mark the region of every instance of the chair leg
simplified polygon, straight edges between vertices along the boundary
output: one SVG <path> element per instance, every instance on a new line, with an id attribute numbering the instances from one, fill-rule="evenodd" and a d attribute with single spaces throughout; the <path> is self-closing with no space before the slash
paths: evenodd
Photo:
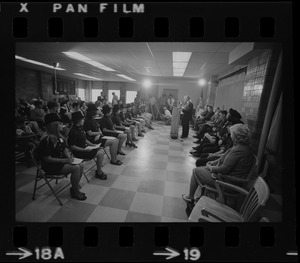
<path id="1" fill-rule="evenodd" d="M 88 183 L 89 183 L 89 180 L 85 172 L 83 172 L 83 174 Z"/>
<path id="2" fill-rule="evenodd" d="M 61 206 L 63 206 L 62 202 L 61 201 L 52 187 L 48 181 L 47 178 L 44 177 L 44 179 L 52 192 Z"/>
<path id="3" fill-rule="evenodd" d="M 103 148 L 104 152 L 107 156 L 109 160 L 111 160 L 110 157 L 107 152 L 105 148 Z"/>
<path id="4" fill-rule="evenodd" d="M 37 186 L 38 174 L 36 174 L 35 182 L 34 186 L 33 197 L 32 195 L 32 200 L 35 200 L 36 186 Z"/>

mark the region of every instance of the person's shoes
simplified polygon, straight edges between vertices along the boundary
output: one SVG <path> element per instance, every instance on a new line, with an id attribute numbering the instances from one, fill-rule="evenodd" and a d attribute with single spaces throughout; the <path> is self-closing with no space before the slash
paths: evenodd
<path id="1" fill-rule="evenodd" d="M 139 137 L 143 137 L 145 136 L 141 133 L 142 134 L 138 134 Z"/>
<path id="2" fill-rule="evenodd" d="M 201 140 L 196 140 L 198 141 L 195 141 L 192 143 L 199 144 L 201 143 Z"/>
<path id="3" fill-rule="evenodd" d="M 146 131 L 145 130 L 141 130 L 142 133 L 146 133 Z"/>
<path id="4" fill-rule="evenodd" d="M 102 172 L 100 175 L 96 170 L 95 172 L 95 177 L 102 180 L 106 180 L 107 179 L 107 175 L 102 171 Z"/>
<path id="5" fill-rule="evenodd" d="M 126 155 L 124 152 L 120 151 L 116 152 L 121 155 Z"/>
<path id="6" fill-rule="evenodd" d="M 199 139 L 198 135 L 194 135 L 196 136 L 193 136 L 193 138 Z"/>
<path id="7" fill-rule="evenodd" d="M 199 149 L 199 146 L 194 146 L 196 147 L 192 147 L 192 149 L 197 150 Z"/>
<path id="8" fill-rule="evenodd" d="M 182 136 L 179 138 L 183 139 L 189 137 L 187 136 Z"/>
<path id="9" fill-rule="evenodd" d="M 194 157 L 200 158 L 201 156 L 201 154 L 197 152 L 196 152 L 192 154 Z"/>
<path id="10" fill-rule="evenodd" d="M 122 165 L 122 162 L 119 160 L 118 160 L 115 162 L 114 163 L 111 159 L 110 163 L 114 165 Z"/>
<path id="11" fill-rule="evenodd" d="M 147 127 L 152 130 L 153 130 L 155 129 L 151 126 Z"/>
<path id="12" fill-rule="evenodd" d="M 137 146 L 133 143 L 131 143 L 131 147 L 136 148 L 138 148 L 138 146 Z"/>
<path id="13" fill-rule="evenodd" d="M 78 192 L 80 193 L 75 193 L 73 189 L 74 188 L 70 188 L 71 197 L 74 199 L 78 200 L 83 201 L 87 199 L 87 197 L 84 193 Z"/>
<path id="14" fill-rule="evenodd" d="M 133 137 L 132 141 L 138 141 L 138 139 L 134 138 Z"/>
<path id="15" fill-rule="evenodd" d="M 198 152 L 196 151 L 191 151 L 189 152 L 192 156 L 193 155 Z"/>

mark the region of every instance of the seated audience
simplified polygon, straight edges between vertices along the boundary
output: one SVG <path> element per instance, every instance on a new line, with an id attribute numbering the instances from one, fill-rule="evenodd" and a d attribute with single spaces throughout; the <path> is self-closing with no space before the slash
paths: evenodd
<path id="1" fill-rule="evenodd" d="M 132 137 L 135 138 L 135 129 L 134 127 L 130 128 L 126 127 L 123 125 L 122 126 L 121 120 L 119 114 L 120 112 L 119 105 L 114 105 L 113 109 L 112 118 L 111 116 L 114 126 L 114 127 L 116 130 L 123 131 L 127 136 L 126 146 L 137 148 L 132 139 Z"/>
<path id="2" fill-rule="evenodd" d="M 38 100 L 34 101 L 34 103 L 35 108 L 32 111 L 31 109 L 30 118 L 31 121 L 36 121 L 41 129 L 43 128 L 45 112 L 43 108 L 43 102 Z"/>
<path id="3" fill-rule="evenodd" d="M 126 107 L 125 120 L 129 123 L 137 126 L 138 130 L 138 136 L 143 137 L 145 136 L 142 133 L 142 127 L 140 122 L 133 120 L 130 110 L 131 109 L 131 105 L 129 104 L 127 104 Z"/>
<path id="4" fill-rule="evenodd" d="M 133 120 L 138 122 L 141 123 L 141 131 L 145 133 L 146 133 L 145 129 L 146 123 L 145 119 L 141 117 L 138 117 L 138 116 L 135 109 L 134 103 L 131 103 L 130 106 L 130 113 Z"/>
<path id="5" fill-rule="evenodd" d="M 84 121 L 84 117 L 80 111 L 72 113 L 72 119 L 73 125 L 69 133 L 68 138 L 68 143 L 75 157 L 78 158 L 87 160 L 96 159 L 97 170 L 95 172 L 95 177 L 102 180 L 106 180 L 107 176 L 102 170 L 102 165 L 104 157 L 104 153 L 99 147 L 95 148 L 91 148 L 97 146 L 97 144 L 93 144 L 86 138 L 86 134 L 83 128 Z M 101 142 L 100 147 L 104 146 Z"/>
<path id="6" fill-rule="evenodd" d="M 217 176 L 218 173 L 231 176 L 233 177 L 246 178 L 255 160 L 255 158 L 251 148 L 249 144 L 250 142 L 250 132 L 249 128 L 245 125 L 241 124 L 237 124 L 230 127 L 231 138 L 233 142 L 233 146 L 228 150 L 218 159 L 214 161 L 209 162 L 203 167 L 198 167 L 193 169 L 193 174 L 191 178 L 189 194 L 185 194 L 182 196 L 185 201 L 190 202 L 194 201 L 194 195 L 199 184 L 202 188 L 205 184 L 215 188 L 215 181 L 218 177 Z"/>
<path id="7" fill-rule="evenodd" d="M 171 123 L 172 116 L 170 111 L 165 107 L 163 107 L 163 109 L 164 113 L 162 114 L 161 114 L 163 118 L 165 126 L 166 125 L 170 125 Z"/>
<path id="8" fill-rule="evenodd" d="M 121 106 L 120 109 L 119 118 L 120 116 L 121 124 L 124 126 L 128 128 L 130 128 L 132 136 L 132 141 L 139 141 L 136 138 L 136 129 L 132 122 L 128 122 L 126 119 L 125 115 L 127 111 L 125 107 Z"/>
<path id="9" fill-rule="evenodd" d="M 117 162 L 117 157 L 118 145 L 119 141 L 117 138 L 108 136 L 104 137 L 104 136 L 97 121 L 95 119 L 98 113 L 98 109 L 96 108 L 95 104 L 89 104 L 87 110 L 87 115 L 83 127 L 86 133 L 86 137 L 91 143 L 96 144 L 100 144 L 104 146 L 105 147 L 109 147 L 110 149 L 110 153 L 113 164 Z"/>
<path id="10" fill-rule="evenodd" d="M 70 189 L 71 193 L 71 197 L 78 200 L 85 200 L 87 199 L 86 195 L 79 190 L 80 187 L 79 184 L 83 171 L 83 165 L 82 163 L 78 165 L 73 164 L 73 158 L 71 152 L 68 150 L 65 139 L 60 133 L 61 127 L 61 121 L 58 115 L 54 113 L 50 113 L 45 116 L 45 125 L 46 133 L 42 137 L 38 146 L 37 150 L 41 159 L 41 165 L 46 174 L 66 174 L 71 173 L 71 180 L 72 188 Z"/>
<path id="11" fill-rule="evenodd" d="M 111 116 L 112 112 L 112 108 L 108 105 L 104 105 L 102 109 L 102 111 L 104 115 L 100 122 L 100 127 L 102 131 L 105 136 L 110 136 L 115 137 L 119 139 L 118 150 L 118 154 L 122 155 L 126 155 L 125 154 L 121 149 L 123 144 L 127 139 L 127 135 L 120 131 L 117 131 L 114 127 L 114 125 Z"/>

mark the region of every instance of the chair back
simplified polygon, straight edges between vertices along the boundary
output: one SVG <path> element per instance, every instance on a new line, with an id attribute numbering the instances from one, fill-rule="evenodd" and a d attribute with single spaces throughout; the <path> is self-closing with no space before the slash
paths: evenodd
<path id="1" fill-rule="evenodd" d="M 247 182 L 244 186 L 246 190 L 250 190 L 253 186 L 258 176 L 258 159 L 255 154 L 252 166 L 246 178 L 246 182 Z"/>
<path id="2" fill-rule="evenodd" d="M 240 210 L 240 214 L 242 215 L 243 221 L 244 222 L 252 222 L 256 221 L 256 220 L 259 215 L 259 213 L 264 206 L 269 197 L 269 189 L 266 183 L 262 178 L 263 177 L 258 177 L 255 182 L 253 186 L 249 192 Z"/>
<path id="3" fill-rule="evenodd" d="M 35 147 L 31 149 L 30 152 L 31 156 L 35 166 L 39 168 L 40 168 L 40 160 L 38 156 L 38 152 L 36 147 Z"/>

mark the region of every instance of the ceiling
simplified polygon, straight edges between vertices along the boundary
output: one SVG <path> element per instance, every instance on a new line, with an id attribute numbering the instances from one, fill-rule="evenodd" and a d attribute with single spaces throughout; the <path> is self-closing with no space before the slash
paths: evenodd
<path id="1" fill-rule="evenodd" d="M 132 43 L 108 42 L 48 42 L 36 43 L 16 43 L 16 55 L 41 62 L 51 65 L 55 62 L 59 62 L 64 71 L 57 71 L 58 75 L 87 80 L 91 79 L 75 75 L 73 73 L 79 73 L 99 78 L 105 81 L 122 81 L 131 82 L 115 74 L 124 74 L 140 82 L 148 76 L 157 79 L 163 78 L 184 79 L 197 79 L 203 77 L 208 79 L 210 75 L 217 75 L 235 66 L 233 65 L 228 65 L 229 53 L 242 43 L 238 42 L 194 42 L 190 43 L 160 42 L 136 42 Z M 173 77 L 172 62 L 172 52 L 193 52 L 183 77 Z M 117 71 L 111 72 L 104 71 L 86 63 L 70 58 L 61 52 L 74 51 L 112 68 Z M 25 67 L 37 70 L 45 71 L 53 74 L 53 69 L 48 68 L 17 60 L 15 64 Z"/>

